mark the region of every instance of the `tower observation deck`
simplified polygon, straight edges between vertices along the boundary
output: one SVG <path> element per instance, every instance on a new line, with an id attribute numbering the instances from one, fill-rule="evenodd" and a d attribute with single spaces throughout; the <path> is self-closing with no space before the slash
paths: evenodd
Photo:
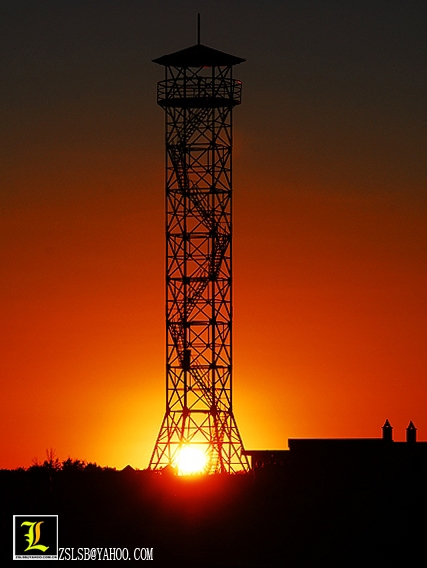
<path id="1" fill-rule="evenodd" d="M 166 411 L 149 465 L 151 469 L 160 469 L 169 465 L 177 467 L 180 453 L 185 447 L 199 448 L 206 457 L 205 472 L 235 472 L 249 469 L 248 457 L 242 454 L 243 445 L 233 413 L 232 386 L 232 109 L 241 102 L 241 82 L 232 78 L 233 67 L 245 60 L 199 44 L 153 60 L 165 68 L 165 79 L 158 83 L 157 102 L 165 110 L 166 146 Z"/>

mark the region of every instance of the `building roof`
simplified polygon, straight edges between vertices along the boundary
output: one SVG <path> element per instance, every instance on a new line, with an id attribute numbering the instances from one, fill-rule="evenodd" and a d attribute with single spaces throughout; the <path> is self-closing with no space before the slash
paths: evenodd
<path id="1" fill-rule="evenodd" d="M 162 56 L 153 60 L 153 62 L 163 66 L 184 67 L 202 67 L 225 66 L 232 66 L 243 62 L 246 60 L 209 47 L 202 44 L 196 44 L 192 46 L 167 55 Z"/>

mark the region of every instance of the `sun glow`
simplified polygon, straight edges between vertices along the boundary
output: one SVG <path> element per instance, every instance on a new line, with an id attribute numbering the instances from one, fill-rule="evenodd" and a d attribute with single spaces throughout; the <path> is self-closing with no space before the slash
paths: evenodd
<path id="1" fill-rule="evenodd" d="M 179 450 L 176 462 L 179 475 L 192 475 L 205 473 L 204 472 L 207 465 L 208 458 L 205 451 L 199 447 L 190 445 L 186 445 Z"/>

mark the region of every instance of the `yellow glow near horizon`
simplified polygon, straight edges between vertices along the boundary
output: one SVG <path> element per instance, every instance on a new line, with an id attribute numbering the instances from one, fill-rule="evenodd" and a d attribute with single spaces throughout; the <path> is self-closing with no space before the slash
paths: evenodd
<path id="1" fill-rule="evenodd" d="M 208 457 L 205 451 L 200 447 L 193 445 L 185 445 L 178 452 L 176 463 L 179 475 L 192 475 L 205 473 L 204 472 L 207 465 Z"/>

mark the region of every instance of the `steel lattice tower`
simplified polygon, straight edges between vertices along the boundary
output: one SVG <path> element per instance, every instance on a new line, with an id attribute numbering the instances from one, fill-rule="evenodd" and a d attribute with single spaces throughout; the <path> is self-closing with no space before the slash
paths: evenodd
<path id="1" fill-rule="evenodd" d="M 198 44 L 153 61 L 165 67 L 165 80 L 158 83 L 157 103 L 165 110 L 166 125 L 166 411 L 150 462 L 150 468 L 158 469 L 175 464 L 179 449 L 188 444 L 199 444 L 208 456 L 207 472 L 235 472 L 249 469 L 247 457 L 242 455 L 243 445 L 233 413 L 232 396 L 232 217 L 232 109 L 241 102 L 241 82 L 232 78 L 233 66 L 245 60 L 202 45 Z"/>

